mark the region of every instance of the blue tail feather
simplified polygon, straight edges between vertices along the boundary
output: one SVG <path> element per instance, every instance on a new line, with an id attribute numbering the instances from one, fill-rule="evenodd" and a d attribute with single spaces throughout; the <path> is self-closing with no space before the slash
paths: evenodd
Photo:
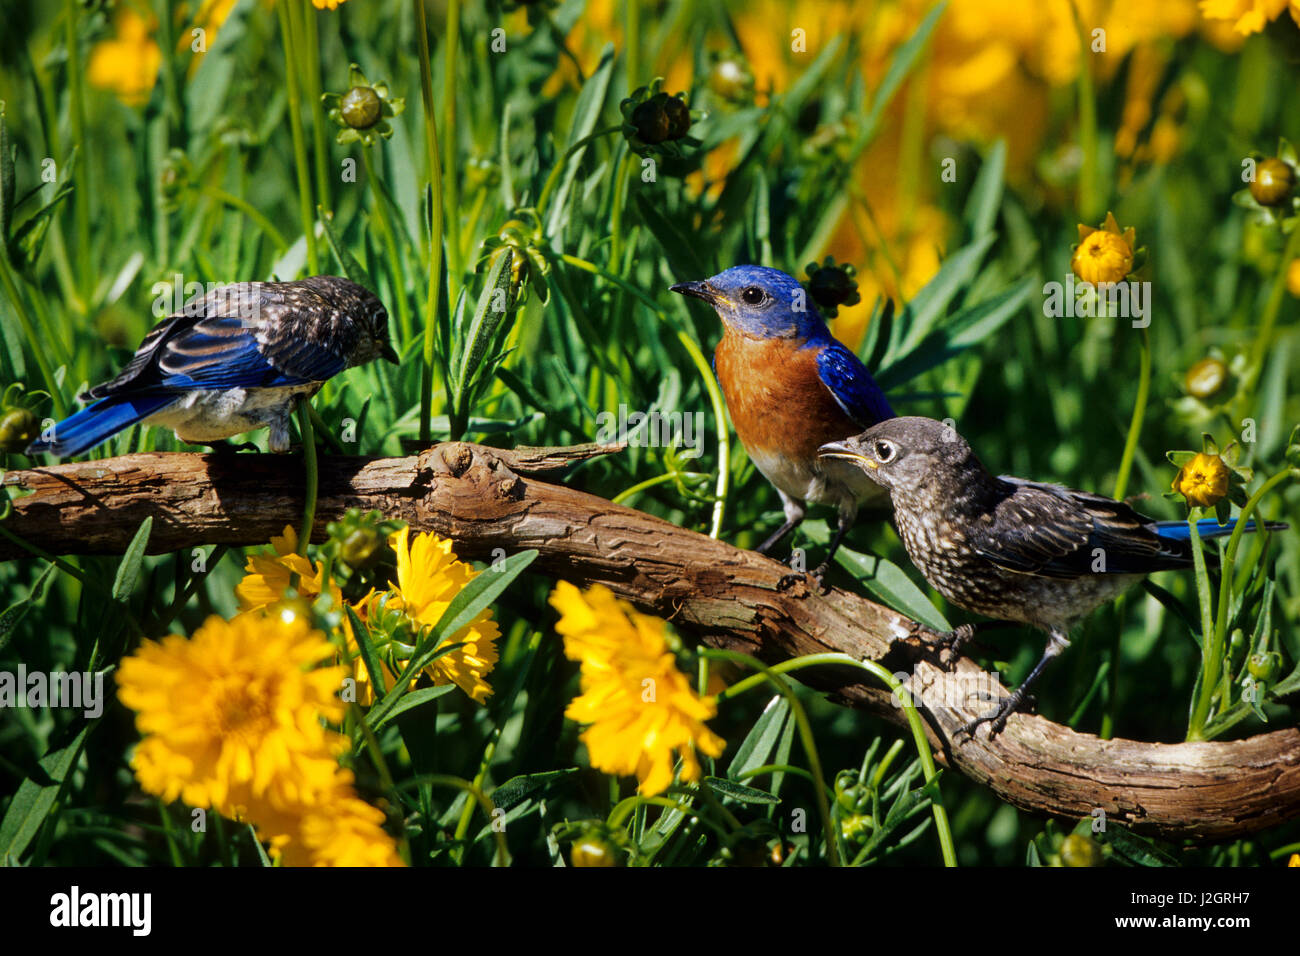
<path id="1" fill-rule="evenodd" d="M 1202 540 L 1230 535 L 1239 521 L 1233 517 L 1225 524 L 1219 524 L 1216 518 L 1199 519 L 1196 527 Z M 1156 523 L 1156 531 L 1160 537 L 1173 540 L 1190 540 L 1190 531 L 1187 521 L 1161 521 Z M 1268 530 L 1284 530 L 1289 527 L 1285 523 L 1268 522 L 1266 526 Z M 1253 532 L 1257 530 L 1257 524 L 1253 519 L 1246 523 L 1245 532 Z"/>
<path id="2" fill-rule="evenodd" d="M 51 441 L 46 441 L 43 437 L 33 442 L 27 449 L 27 454 L 32 455 L 48 452 L 62 458 L 79 455 L 128 427 L 155 413 L 176 400 L 177 396 L 168 393 L 139 396 L 115 396 L 103 399 L 88 406 L 55 425 Z"/>

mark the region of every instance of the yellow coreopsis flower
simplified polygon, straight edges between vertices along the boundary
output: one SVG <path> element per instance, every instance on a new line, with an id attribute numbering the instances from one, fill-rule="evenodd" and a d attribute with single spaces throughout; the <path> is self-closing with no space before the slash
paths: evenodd
<path id="1" fill-rule="evenodd" d="M 331 11 L 335 10 L 347 0 L 312 0 L 313 6 L 319 10 L 326 10 Z"/>
<path id="2" fill-rule="evenodd" d="M 292 582 L 293 575 L 297 576 L 296 590 L 299 596 L 312 601 L 321 594 L 324 563 L 319 561 L 314 568 L 307 558 L 296 553 L 298 542 L 297 534 L 291 526 L 286 526 L 281 535 L 272 537 L 271 543 L 275 555 L 255 555 L 248 558 L 245 568 L 246 577 L 235 587 L 242 611 L 259 610 L 282 601 Z M 341 593 L 337 586 L 331 584 L 331 595 L 341 610 L 342 604 Z"/>
<path id="3" fill-rule="evenodd" d="M 404 527 L 389 537 L 397 556 L 397 582 L 389 582 L 392 590 L 373 599 L 369 606 L 370 613 L 385 613 L 391 610 L 401 611 L 418 628 L 436 625 L 452 599 L 478 574 L 469 564 L 457 560 L 451 541 L 430 533 L 421 533 L 410 543 L 409 528 Z M 467 625 L 445 639 L 447 643 L 466 645 L 436 659 L 425 671 L 436 685 L 454 683 L 476 702 L 483 703 L 493 691 L 485 679 L 499 659 L 495 641 L 499 638 L 499 626 L 491 619 L 491 609 L 485 609 Z"/>
<path id="4" fill-rule="evenodd" d="M 336 695 L 344 674 L 342 668 L 317 666 L 334 656 L 334 646 L 302 618 L 288 613 L 277 615 L 241 615 L 228 622 L 214 615 L 189 639 L 173 634 L 159 642 L 148 641 L 122 662 L 117 677 L 121 701 L 136 712 L 136 724 L 143 737 L 130 763 L 142 788 L 169 801 L 180 798 L 193 807 L 212 807 L 228 817 L 244 816 L 253 805 L 309 806 L 336 786 L 337 756 L 348 745 L 345 737 L 324 727 L 320 720 L 341 721 L 344 707 Z"/>
<path id="5" fill-rule="evenodd" d="M 1206 507 L 1214 505 L 1228 493 L 1229 485 L 1229 468 L 1220 456 L 1201 452 L 1180 469 L 1172 484 L 1173 491 L 1184 496 L 1189 504 Z"/>
<path id="6" fill-rule="evenodd" d="M 593 766 L 614 775 L 637 775 L 640 794 L 651 795 L 664 791 L 673 782 L 675 757 L 680 756 L 683 764 L 681 776 L 684 781 L 698 780 L 702 771 L 695 751 L 716 757 L 722 754 L 726 742 L 704 726 L 717 712 L 714 698 L 699 699 L 675 662 L 664 635 L 665 621 L 640 613 L 598 584 L 585 593 L 566 581 L 558 583 L 549 601 L 562 615 L 555 628 L 563 636 L 565 655 L 581 662 L 580 694 L 566 709 L 566 717 L 590 725 L 581 735 Z"/>
<path id="7" fill-rule="evenodd" d="M 1121 232 L 1112 213 L 1108 213 L 1105 222 L 1099 230 L 1082 224 L 1077 225 L 1081 241 L 1072 255 L 1071 270 L 1082 280 L 1096 285 L 1119 282 L 1132 270 L 1134 261 L 1135 230 L 1131 227 Z"/>
<path id="8" fill-rule="evenodd" d="M 114 92 L 124 102 L 130 105 L 140 105 L 147 101 L 156 81 L 161 61 L 161 51 L 153 36 L 154 24 L 145 20 L 129 5 L 121 5 L 114 21 L 115 37 L 96 43 L 91 52 L 87 69 L 87 77 L 91 85 Z"/>
<path id="9" fill-rule="evenodd" d="M 1200 10 L 1207 19 L 1230 20 L 1235 31 L 1242 35 L 1248 35 L 1262 31 L 1268 23 L 1279 17 L 1284 10 L 1289 10 L 1293 20 L 1300 25 L 1300 0 L 1200 0 Z"/>

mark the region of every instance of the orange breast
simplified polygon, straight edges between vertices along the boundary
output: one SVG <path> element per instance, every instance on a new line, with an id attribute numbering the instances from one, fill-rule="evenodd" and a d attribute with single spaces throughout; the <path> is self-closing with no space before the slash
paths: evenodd
<path id="1" fill-rule="evenodd" d="M 739 439 L 752 454 L 754 450 L 777 451 L 784 455 L 805 459 L 815 458 L 820 445 L 859 434 L 863 429 L 842 410 L 818 374 L 815 349 L 798 347 L 785 339 L 762 339 L 745 337 L 728 329 L 715 351 L 716 371 Z"/>

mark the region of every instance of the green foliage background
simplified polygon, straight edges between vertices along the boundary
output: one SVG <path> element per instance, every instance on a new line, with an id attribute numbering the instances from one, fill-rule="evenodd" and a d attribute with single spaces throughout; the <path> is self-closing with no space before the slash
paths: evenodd
<path id="1" fill-rule="evenodd" d="M 17 206 L 7 206 L 8 283 L 0 302 L 0 368 L 38 417 L 61 417 L 81 387 L 113 375 L 154 322 L 154 282 L 297 278 L 311 269 L 300 202 L 302 183 L 333 216 L 317 244 L 319 271 L 367 276 L 389 308 L 403 365 L 357 368 L 324 387 L 315 404 L 331 440 L 358 419 L 355 454 L 392 454 L 451 436 L 498 444 L 565 445 L 594 440 L 600 411 L 704 412 L 708 425 L 701 459 L 646 447 L 591 462 L 566 477 L 571 484 L 750 548 L 780 521 L 777 497 L 721 425 L 707 358 L 720 333 L 714 316 L 667 293 L 670 284 L 752 261 L 799 273 L 824 252 L 856 159 L 900 114 L 889 108 L 925 56 L 937 6 L 872 89 L 862 80 L 852 39 L 813 49 L 793 83 L 765 104 L 728 102 L 703 85 L 687 93 L 699 145 L 656 156 L 652 183 L 621 132 L 620 100 L 654 76 L 628 73 L 629 53 L 656 63 L 667 48 L 709 70 L 702 33 L 645 30 L 635 52 L 612 44 L 580 87 L 547 87 L 583 3 L 540 4 L 499 55 L 490 46 L 506 11 L 466 4 L 449 46 L 445 4 L 429 8 L 432 94 L 443 177 L 429 188 L 416 23 L 411 5 L 353 0 L 332 14 L 315 14 L 322 90 L 345 91 L 351 61 L 406 102 L 390 140 L 338 146 L 309 84 L 303 92 L 304 148 L 294 146 L 278 10 L 240 0 L 196 71 L 168 39 L 176 22 L 161 3 L 162 80 L 139 108 L 87 87 L 75 68 L 109 32 L 106 4 L 7 4 L 0 89 Z M 1280 227 L 1233 203 L 1243 156 L 1273 154 L 1280 136 L 1300 137 L 1287 97 L 1297 70 L 1274 38 L 1256 37 L 1236 56 L 1188 39 L 1176 46 L 1168 82 L 1195 75 L 1213 94 L 1181 130 L 1186 144 L 1175 164 L 1141 168 L 1121 189 L 1111 156 L 1123 92 L 1117 82 L 1096 90 L 1096 127 L 1076 126 L 1073 98 L 1053 104 L 1061 144 L 1082 138 L 1106 207 L 1150 249 L 1152 373 L 1126 491 L 1159 518 L 1185 517 L 1185 505 L 1161 498 L 1174 476 L 1164 451 L 1199 447 L 1203 429 L 1227 445 L 1249 416 L 1258 430 L 1244 457 L 1262 476 L 1277 473 L 1299 409 L 1294 299 L 1271 301 L 1288 260 Z M 938 195 L 954 226 L 941 273 L 890 320 L 880 304 L 860 350 L 901 413 L 953 418 L 991 469 L 1111 493 L 1139 395 L 1141 337 L 1124 322 L 1044 315 L 1042 284 L 1065 279 L 1080 213 L 1072 196 L 1053 203 L 1005 183 L 1005 148 L 997 143 L 948 144 L 962 174 Z M 452 695 L 408 712 L 385 731 L 385 750 L 409 753 L 412 773 L 476 776 L 507 815 L 513 861 L 540 865 L 562 857 L 587 820 L 605 819 L 629 787 L 590 770 L 564 707 L 576 691 L 576 667 L 562 657 L 544 580 L 524 574 L 495 604 L 503 652 L 486 708 Z M 248 836 L 221 827 L 195 838 L 180 811 L 141 797 L 125 761 L 135 734 L 130 713 L 114 702 L 87 737 L 80 715 L 12 708 L 0 716 L 0 854 L 31 864 L 256 862 Z M 209 614 L 233 615 L 243 558 L 219 547 L 196 574 L 192 554 L 68 559 L 78 577 L 39 558 L 0 565 L 0 669 L 108 668 L 144 636 L 193 631 Z M 1140 590 L 1094 616 L 1037 689 L 1040 713 L 1080 729 L 1151 741 L 1183 740 L 1200 664 L 1194 576 L 1164 574 L 1165 605 Z M 713 789 L 740 827 L 718 832 L 638 808 L 621 827 L 595 829 L 656 865 L 765 859 L 779 831 L 803 864 L 823 856 L 809 783 L 796 773 L 747 778 L 740 771 L 768 762 L 807 766 L 786 708 L 765 689 L 726 702 L 713 726 L 730 744 L 712 772 L 777 792 L 778 804 L 734 784 Z M 800 689 L 826 774 L 861 769 L 876 736 L 864 795 L 843 831 L 867 862 L 938 864 L 942 858 L 910 737 Z M 1068 828 L 1018 811 L 954 774 L 939 781 L 960 863 L 1054 862 Z M 1300 653 L 1300 544 L 1294 531 L 1245 545 L 1233 594 L 1248 637 L 1267 605 L 1272 617 L 1259 636 L 1292 673 Z M 870 573 L 847 552 L 832 580 L 917 615 L 965 621 L 925 589 L 887 523 L 863 521 L 848 540 L 852 551 L 886 558 Z M 465 796 L 417 785 L 400 803 L 415 861 L 489 863 L 494 843 L 481 818 L 457 837 Z M 1270 863 L 1300 846 L 1294 823 L 1231 845 L 1156 845 L 1114 834 L 1104 843 L 1110 862 Z M 1223 406 L 1202 423 L 1187 417 L 1182 377 L 1212 347 L 1245 357 Z M 975 651 L 1016 683 L 1041 652 L 1041 636 L 1012 630 Z M 724 189 L 702 195 L 684 180 L 713 149 L 738 140 Z M 474 321 L 510 261 L 517 307 L 497 329 Z M 90 455 L 184 448 L 166 431 L 130 429 Z M 1273 698 L 1229 732 L 1240 736 L 1295 723 L 1294 709 Z M 733 10 L 685 2 L 663 22 L 727 24 Z M 1286 481 L 1260 505 L 1265 516 L 1297 518 L 1300 489 Z M 440 231 L 444 279 L 429 286 L 430 232 Z M 818 551 L 826 523 L 810 520 L 795 542 Z M 814 133 L 838 126 L 848 131 L 826 148 L 808 148 Z M 368 795 L 382 789 L 361 755 L 354 765 Z M 802 806 L 813 834 L 791 835 L 786 821 Z M 873 806 L 880 840 L 864 838 L 861 814 Z M 60 756 L 72 769 L 63 789 L 48 784 Z M 54 158 L 59 182 L 41 183 L 44 158 Z M 346 158 L 356 161 L 356 182 L 341 179 Z M 34 464 L 10 450 L 7 470 Z"/>

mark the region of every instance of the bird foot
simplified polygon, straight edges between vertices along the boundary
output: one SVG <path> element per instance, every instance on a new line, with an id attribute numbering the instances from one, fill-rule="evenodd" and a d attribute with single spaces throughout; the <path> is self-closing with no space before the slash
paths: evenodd
<path id="1" fill-rule="evenodd" d="M 1010 715 L 1020 709 L 1021 705 L 1027 702 L 1032 703 L 1033 698 L 1022 694 L 1019 689 L 1006 697 L 1001 699 L 995 709 L 963 725 L 954 735 L 954 741 L 963 734 L 974 740 L 974 732 L 982 723 L 990 723 L 989 739 L 1003 731 Z"/>

